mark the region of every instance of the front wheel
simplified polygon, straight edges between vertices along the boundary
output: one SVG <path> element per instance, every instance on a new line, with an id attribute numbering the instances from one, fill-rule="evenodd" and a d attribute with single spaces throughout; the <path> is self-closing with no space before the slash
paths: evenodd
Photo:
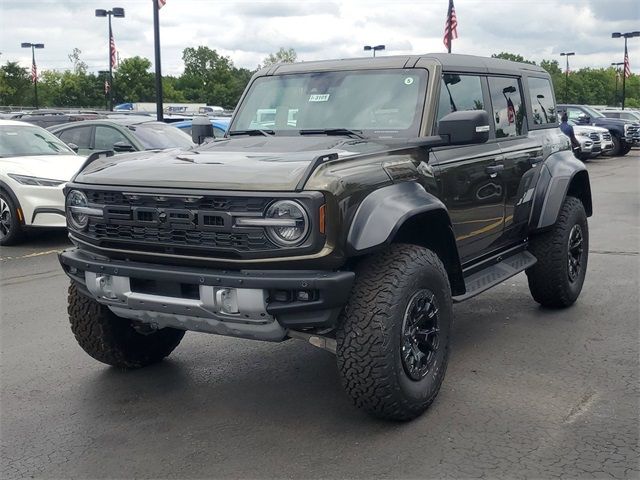
<path id="1" fill-rule="evenodd" d="M 537 259 L 537 263 L 526 270 L 530 292 L 535 300 L 545 307 L 562 308 L 572 305 L 577 299 L 582 289 L 586 274 L 588 257 L 589 237 L 587 218 L 582 202 L 577 198 L 569 196 L 565 199 L 557 220 L 552 229 L 530 239 L 530 250 Z"/>
<path id="2" fill-rule="evenodd" d="M 0 190 L 0 245 L 5 246 L 12 245 L 20 242 L 24 236 L 24 232 L 17 213 L 17 208 L 12 199 L 4 190 Z"/>
<path id="3" fill-rule="evenodd" d="M 160 361 L 174 350 L 180 342 L 184 335 L 184 331 L 171 328 L 164 328 L 148 334 L 143 334 L 137 331 L 130 320 L 118 317 L 107 307 L 80 293 L 73 281 L 69 287 L 68 304 L 68 312 L 72 330 L 79 345 L 91 356 L 101 362 L 117 367 L 130 369 L 143 367 Z"/>
<path id="4" fill-rule="evenodd" d="M 395 244 L 385 251 L 363 260 L 357 268 L 355 285 L 348 303 L 339 322 L 337 333 L 337 362 L 343 386 L 356 406 L 377 417 L 394 420 L 411 420 L 425 411 L 437 396 L 445 374 L 449 353 L 449 342 L 452 323 L 452 303 L 448 276 L 441 261 L 435 253 L 427 249 L 413 245 Z"/>

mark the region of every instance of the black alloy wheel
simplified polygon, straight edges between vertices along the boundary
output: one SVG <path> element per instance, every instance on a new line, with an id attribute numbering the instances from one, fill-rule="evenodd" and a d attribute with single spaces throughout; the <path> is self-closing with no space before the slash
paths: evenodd
<path id="1" fill-rule="evenodd" d="M 415 293 L 408 303 L 403 321 L 401 355 L 403 366 L 409 378 L 418 382 L 428 374 L 433 365 L 439 345 L 439 329 L 438 308 L 435 296 L 430 290 L 423 289 Z"/>

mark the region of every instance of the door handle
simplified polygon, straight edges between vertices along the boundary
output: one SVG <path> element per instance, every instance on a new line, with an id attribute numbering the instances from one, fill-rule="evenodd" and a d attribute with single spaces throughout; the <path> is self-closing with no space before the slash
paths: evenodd
<path id="1" fill-rule="evenodd" d="M 490 165 L 486 167 L 485 171 L 489 174 L 491 178 L 495 178 L 499 172 L 504 170 L 504 164 L 493 164 L 495 165 Z"/>

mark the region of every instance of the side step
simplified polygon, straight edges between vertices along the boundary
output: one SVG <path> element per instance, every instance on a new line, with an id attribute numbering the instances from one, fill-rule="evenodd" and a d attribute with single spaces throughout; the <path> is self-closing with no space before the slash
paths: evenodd
<path id="1" fill-rule="evenodd" d="M 464 301 L 479 294 L 513 276 L 523 271 L 536 263 L 537 259 L 530 253 L 526 251 L 520 252 L 470 275 L 465 278 L 466 294 L 453 297 L 453 302 L 458 303 Z"/>

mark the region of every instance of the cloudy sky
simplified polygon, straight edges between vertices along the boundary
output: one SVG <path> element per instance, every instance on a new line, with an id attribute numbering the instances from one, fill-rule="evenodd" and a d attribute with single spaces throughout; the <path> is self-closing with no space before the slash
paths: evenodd
<path id="1" fill-rule="evenodd" d="M 186 47 L 206 45 L 231 58 L 236 66 L 254 69 L 268 53 L 277 51 L 279 47 L 295 47 L 300 60 L 354 57 L 363 55 L 362 46 L 368 44 L 386 44 L 385 55 L 444 51 L 442 36 L 448 0 L 385 1 L 359 0 L 324 1 L 169 0 L 161 12 L 161 26 L 163 73 L 178 74 L 182 71 L 181 52 Z M 545 58 L 561 60 L 560 51 L 576 51 L 576 56 L 571 58 L 571 69 L 606 66 L 623 59 L 623 39 L 611 39 L 611 32 L 640 30 L 640 0 L 455 0 L 459 38 L 453 42 L 453 53 L 485 55 L 505 51 L 517 53 L 537 61 Z M 108 69 L 107 19 L 94 17 L 94 9 L 118 6 L 126 8 L 126 18 L 113 20 L 114 35 L 121 58 L 138 55 L 153 59 L 152 0 L 0 0 L 0 62 L 18 61 L 25 66 L 30 66 L 30 52 L 19 48 L 21 42 L 46 43 L 46 49 L 37 52 L 39 69 L 65 69 L 71 67 L 67 55 L 75 47 L 82 49 L 82 58 L 92 71 Z M 628 40 L 632 71 L 640 74 L 640 37 Z"/>

